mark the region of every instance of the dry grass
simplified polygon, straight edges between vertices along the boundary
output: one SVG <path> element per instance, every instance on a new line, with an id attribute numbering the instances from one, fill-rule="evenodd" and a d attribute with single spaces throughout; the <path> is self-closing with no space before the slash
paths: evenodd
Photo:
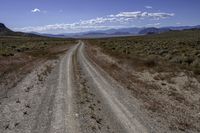
<path id="1" fill-rule="evenodd" d="M 61 54 L 68 49 L 69 45 L 75 43 L 75 41 L 70 39 L 45 38 L 39 37 L 19 37 L 16 36 L 12 37 L 0 37 L 0 86 L 1 90 L 0 97 L 4 97 L 7 92 L 9 89 L 14 87 L 27 73 L 31 72 L 33 68 L 41 63 L 45 62 L 46 60 L 58 58 L 60 54 Z"/>
<path id="2" fill-rule="evenodd" d="M 154 67 L 154 68 L 166 71 L 167 68 L 161 69 L 160 65 L 164 63 L 163 67 L 165 67 L 167 63 L 174 66 L 192 71 L 198 76 L 200 73 L 200 43 L 199 45 L 200 39 L 200 30 L 187 30 L 183 31 L 173 31 L 157 35 L 142 36 L 128 37 L 113 38 L 95 39 L 87 40 L 88 43 L 92 44 L 97 45 L 102 48 L 103 51 L 108 54 L 118 58 L 123 58 L 128 59 L 136 64 L 139 63 L 139 66 Z"/>

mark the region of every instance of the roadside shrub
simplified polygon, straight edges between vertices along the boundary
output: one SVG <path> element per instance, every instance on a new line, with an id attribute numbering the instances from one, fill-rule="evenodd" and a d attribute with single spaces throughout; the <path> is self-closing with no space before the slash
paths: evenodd
<path id="1" fill-rule="evenodd" d="M 184 57 L 184 62 L 189 65 L 195 60 L 191 57 Z"/>
<path id="2" fill-rule="evenodd" d="M 159 53 L 159 55 L 167 54 L 168 52 L 168 50 L 160 50 Z"/>
<path id="3" fill-rule="evenodd" d="M 170 54 L 167 54 L 165 57 L 166 59 L 170 60 L 174 57 Z"/>
<path id="4" fill-rule="evenodd" d="M 11 48 L 15 49 L 17 47 L 15 46 L 11 46 Z"/>
<path id="5" fill-rule="evenodd" d="M 197 44 L 200 44 L 200 40 L 199 41 L 198 39 Z"/>
<path id="6" fill-rule="evenodd" d="M 194 72 L 195 75 L 200 75 L 200 68 L 194 68 L 193 72 Z"/>
<path id="7" fill-rule="evenodd" d="M 183 64 L 182 63 L 184 59 L 185 58 L 181 56 L 177 56 L 173 58 L 170 60 L 170 62 L 179 64 Z"/>
<path id="8" fill-rule="evenodd" d="M 18 49 L 15 50 L 18 52 L 22 52 L 22 50 L 18 48 Z"/>
<path id="9" fill-rule="evenodd" d="M 12 53 L 3 53 L 2 56 L 6 57 L 10 56 L 14 56 L 14 54 Z"/>
<path id="10" fill-rule="evenodd" d="M 199 67 L 200 69 L 200 59 L 196 59 L 196 61 L 195 59 L 191 65 L 192 65 L 192 67 L 198 68 Z"/>
<path id="11" fill-rule="evenodd" d="M 149 57 L 148 59 L 144 61 L 144 65 L 147 67 L 153 67 L 157 65 L 159 63 L 157 62 L 155 57 Z"/>

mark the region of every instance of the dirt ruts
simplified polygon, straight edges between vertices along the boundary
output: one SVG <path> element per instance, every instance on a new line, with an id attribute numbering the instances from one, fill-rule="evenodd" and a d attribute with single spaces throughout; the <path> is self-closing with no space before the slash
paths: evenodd
<path id="1" fill-rule="evenodd" d="M 146 122 L 141 121 L 145 114 L 141 112 L 136 99 L 123 87 L 90 59 L 85 52 L 84 45 L 85 45 L 81 40 L 80 42 L 70 48 L 65 55 L 54 61 L 50 61 L 46 64 L 48 68 L 45 64 L 39 67 L 31 73 L 14 88 L 9 92 L 9 97 L 0 101 L 0 132 L 3 133 L 77 133 L 138 133 L 153 132 L 150 125 L 146 124 Z"/>

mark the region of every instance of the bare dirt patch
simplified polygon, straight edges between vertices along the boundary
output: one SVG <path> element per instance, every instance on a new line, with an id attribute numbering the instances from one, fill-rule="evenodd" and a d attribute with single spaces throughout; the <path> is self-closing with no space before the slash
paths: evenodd
<path id="1" fill-rule="evenodd" d="M 42 96 L 44 95 L 47 88 L 45 87 L 47 83 L 46 82 L 48 77 L 51 72 L 52 69 L 56 66 L 57 62 L 56 60 L 49 60 L 44 62 L 42 63 L 44 64 L 37 64 L 38 66 L 36 67 L 19 82 L 18 83 L 14 88 L 10 89 L 7 93 L 7 97 L 0 99 L 1 104 L 0 105 L 0 132 L 4 133 L 11 132 L 18 132 L 22 133 L 29 132 L 32 125 L 30 124 L 34 124 L 35 117 L 39 106 L 42 102 Z M 42 79 L 41 81 L 39 77 L 38 76 L 39 74 Z"/>

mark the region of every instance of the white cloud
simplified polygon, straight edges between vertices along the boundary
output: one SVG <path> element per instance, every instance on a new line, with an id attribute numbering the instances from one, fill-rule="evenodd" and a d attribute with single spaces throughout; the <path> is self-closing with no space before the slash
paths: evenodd
<path id="1" fill-rule="evenodd" d="M 135 12 L 122 12 L 113 16 L 114 17 L 133 17 L 134 18 L 135 17 L 136 18 L 140 16 L 141 12 L 142 11 L 137 11 Z"/>
<path id="2" fill-rule="evenodd" d="M 114 17 L 96 17 L 98 18 L 87 20 L 81 20 L 79 24 L 82 25 L 95 25 L 99 24 L 108 23 L 119 22 L 117 21 L 121 20 Z"/>
<path id="3" fill-rule="evenodd" d="M 145 6 L 146 9 L 152 9 L 154 7 L 150 6 Z"/>
<path id="4" fill-rule="evenodd" d="M 135 19 L 144 18 L 149 18 L 158 19 L 162 19 L 174 16 L 176 14 L 172 13 L 167 13 L 161 12 L 151 13 L 138 11 L 136 12 L 122 12 L 114 16 L 112 14 L 112 17 L 122 17 Z"/>
<path id="5" fill-rule="evenodd" d="M 158 26 L 162 23 L 154 23 L 152 24 L 146 24 L 149 26 Z"/>
<path id="6" fill-rule="evenodd" d="M 40 12 L 41 10 L 37 8 L 34 9 L 30 11 L 33 13 Z"/>
<path id="7" fill-rule="evenodd" d="M 156 19 L 163 19 L 167 18 L 172 17 L 176 14 L 172 13 L 164 13 L 160 12 L 158 13 L 147 13 L 146 15 L 149 17 Z"/>
<path id="8" fill-rule="evenodd" d="M 176 14 L 172 13 L 156 12 L 152 13 L 148 12 L 134 11 L 136 12 L 121 12 L 117 14 L 108 15 L 105 17 L 99 17 L 87 20 L 81 20 L 77 22 L 72 23 L 60 24 L 55 24 L 42 26 L 30 27 L 19 28 L 15 28 L 15 30 L 27 32 L 36 31 L 34 32 L 49 33 L 60 33 L 69 31 L 72 32 L 77 32 L 90 30 L 114 28 L 117 27 L 126 27 L 131 26 L 138 20 L 142 20 L 144 21 L 149 19 L 152 20 L 156 20 L 169 18 L 174 16 Z M 160 25 L 160 23 L 157 23 L 153 25 L 156 26 Z M 38 12 L 39 9 L 37 10 L 34 9 L 34 12 Z"/>

